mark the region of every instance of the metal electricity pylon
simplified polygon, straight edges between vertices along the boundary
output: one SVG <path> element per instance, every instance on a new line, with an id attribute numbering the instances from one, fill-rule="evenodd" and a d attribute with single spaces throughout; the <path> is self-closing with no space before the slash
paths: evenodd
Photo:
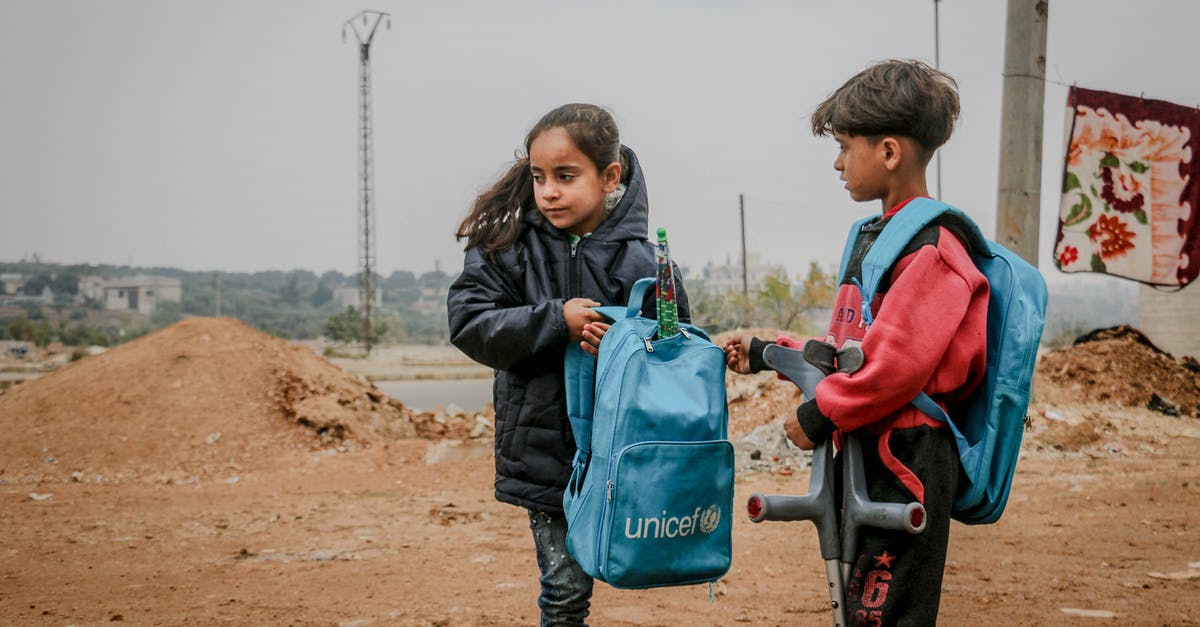
<path id="1" fill-rule="evenodd" d="M 359 110 L 358 138 L 359 152 L 358 181 L 358 246 L 359 292 L 361 335 L 365 353 L 369 354 L 375 342 L 376 299 L 375 256 L 376 249 L 374 219 L 373 166 L 373 137 L 370 74 L 370 46 L 380 23 L 385 21 L 389 31 L 391 26 L 390 14 L 378 11 L 364 10 L 343 23 L 342 36 L 345 42 L 347 27 L 353 32 L 359 44 L 360 56 L 359 81 Z"/>

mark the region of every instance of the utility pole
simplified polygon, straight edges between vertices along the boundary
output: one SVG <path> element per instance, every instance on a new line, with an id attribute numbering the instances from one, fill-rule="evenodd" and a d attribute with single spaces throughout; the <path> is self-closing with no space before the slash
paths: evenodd
<path id="1" fill-rule="evenodd" d="M 940 46 L 939 5 L 940 0 L 933 0 L 934 8 L 934 36 L 935 52 L 934 50 L 935 69 L 940 70 Z M 939 147 L 935 155 L 936 165 L 936 172 L 937 184 L 936 182 L 937 199 L 942 201 L 942 174 L 941 151 Z"/>
<path id="2" fill-rule="evenodd" d="M 743 283 L 743 296 L 748 295 L 748 267 L 747 262 L 746 239 L 744 199 L 744 194 L 739 193 L 739 208 L 741 231 L 742 267 Z"/>
<path id="3" fill-rule="evenodd" d="M 1045 71 L 1048 13 L 1048 0 L 1008 0 L 1006 34 L 997 220 L 995 239 L 1036 267 L 1038 262 L 1040 191 Z"/>
<path id="4" fill-rule="evenodd" d="M 370 46 L 378 27 L 385 19 L 389 31 L 391 25 L 390 14 L 371 10 L 364 10 L 343 23 L 342 36 L 345 42 L 347 26 L 353 32 L 359 44 L 360 58 L 359 76 L 358 139 L 359 166 L 358 173 L 358 277 L 361 331 L 364 354 L 369 355 L 374 343 L 375 319 L 377 315 L 375 304 L 376 289 L 375 270 L 376 241 L 373 184 L 373 137 L 370 76 Z"/>

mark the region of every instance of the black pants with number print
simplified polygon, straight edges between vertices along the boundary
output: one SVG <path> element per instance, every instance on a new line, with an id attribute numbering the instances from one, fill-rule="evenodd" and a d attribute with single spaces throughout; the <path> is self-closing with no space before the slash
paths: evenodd
<path id="1" fill-rule="evenodd" d="M 951 509 L 960 471 L 958 455 L 952 432 L 947 428 L 919 427 L 891 431 L 884 443 L 892 465 L 901 464 L 923 488 L 927 527 L 919 535 L 860 526 L 858 552 L 846 589 L 846 618 L 849 625 L 874 627 L 895 626 L 931 626 L 936 624 L 948 542 Z M 873 501 L 906 503 L 915 500 L 915 495 L 884 462 L 879 449 L 881 440 L 864 432 L 860 437 L 869 495 Z"/>

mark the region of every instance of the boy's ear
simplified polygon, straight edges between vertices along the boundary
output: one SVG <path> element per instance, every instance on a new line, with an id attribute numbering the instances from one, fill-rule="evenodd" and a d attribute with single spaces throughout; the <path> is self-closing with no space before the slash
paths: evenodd
<path id="1" fill-rule="evenodd" d="M 601 173 L 602 188 L 605 193 L 610 193 L 616 190 L 618 185 L 621 181 L 622 169 L 619 162 L 611 162 Z"/>
<path id="2" fill-rule="evenodd" d="M 894 171 L 899 168 L 903 154 L 903 144 L 896 137 L 887 136 L 882 139 L 880 143 L 880 148 L 884 161 L 884 166 L 890 171 Z"/>

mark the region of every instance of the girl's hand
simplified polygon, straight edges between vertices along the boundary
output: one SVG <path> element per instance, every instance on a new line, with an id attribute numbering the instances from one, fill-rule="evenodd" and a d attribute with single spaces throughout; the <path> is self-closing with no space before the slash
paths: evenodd
<path id="1" fill-rule="evenodd" d="M 573 298 L 563 303 L 563 315 L 567 328 L 569 340 L 573 342 L 579 342 L 583 340 L 583 330 L 585 325 L 592 322 L 598 322 L 604 319 L 602 315 L 596 312 L 592 308 L 600 306 L 599 302 L 586 298 Z"/>
<path id="2" fill-rule="evenodd" d="M 598 356 L 598 348 L 603 337 L 611 325 L 603 322 L 593 322 L 585 325 L 582 334 L 583 340 L 580 347 L 586 352 L 594 357 Z"/>
<path id="3" fill-rule="evenodd" d="M 733 371 L 740 374 L 751 374 L 749 359 L 749 350 L 752 338 L 751 334 L 745 334 L 741 336 L 727 340 L 723 347 L 726 354 L 726 360 L 728 368 Z"/>

